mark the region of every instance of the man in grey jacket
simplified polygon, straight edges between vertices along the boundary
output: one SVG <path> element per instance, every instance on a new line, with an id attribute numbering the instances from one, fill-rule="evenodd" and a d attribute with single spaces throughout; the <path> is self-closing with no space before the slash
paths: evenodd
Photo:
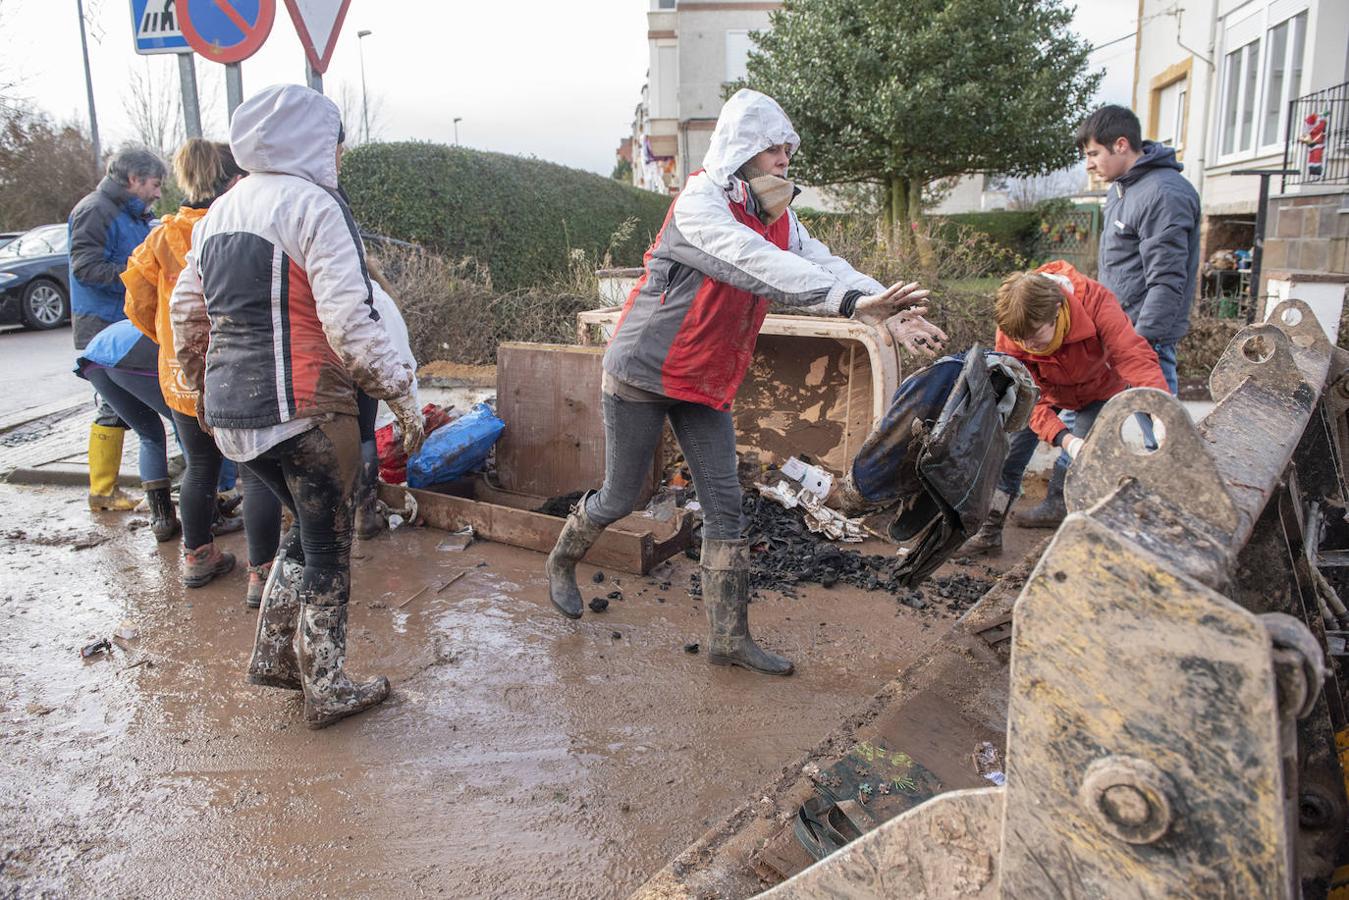
<path id="1" fill-rule="evenodd" d="M 1139 334 L 1153 346 L 1173 395 L 1177 390 L 1176 346 L 1188 331 L 1199 260 L 1200 197 L 1185 177 L 1172 147 L 1141 139 L 1141 125 L 1132 110 L 1109 104 L 1093 112 L 1078 130 L 1077 143 L 1085 157 L 1087 171 L 1110 183 L 1100 241 L 1098 280 L 1114 293 Z"/>

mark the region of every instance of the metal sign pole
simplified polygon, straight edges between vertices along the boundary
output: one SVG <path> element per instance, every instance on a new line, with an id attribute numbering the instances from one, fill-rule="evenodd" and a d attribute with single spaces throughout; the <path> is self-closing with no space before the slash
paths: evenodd
<path id="1" fill-rule="evenodd" d="M 94 171 L 96 176 L 102 176 L 101 152 L 88 50 L 82 0 L 76 0 L 85 73 L 90 123 L 90 129 L 94 160 Z"/>
<path id="2" fill-rule="evenodd" d="M 314 90 L 323 93 L 323 78 L 322 74 L 316 71 L 307 59 L 305 67 L 307 85 Z"/>
<path id="3" fill-rule="evenodd" d="M 178 54 L 183 110 L 187 138 L 201 138 L 203 133 L 196 77 L 194 57 L 191 52 Z"/>
<path id="4" fill-rule="evenodd" d="M 240 63 L 230 63 L 225 66 L 225 76 L 228 118 L 231 119 L 236 109 L 243 101 L 243 87 Z"/>
<path id="5" fill-rule="evenodd" d="M 1296 170 L 1282 169 L 1243 169 L 1231 171 L 1231 175 L 1245 175 L 1258 176 L 1260 180 L 1255 223 L 1246 320 L 1248 324 L 1254 322 L 1260 298 L 1260 282 L 1263 258 L 1270 177 L 1296 174 Z"/>

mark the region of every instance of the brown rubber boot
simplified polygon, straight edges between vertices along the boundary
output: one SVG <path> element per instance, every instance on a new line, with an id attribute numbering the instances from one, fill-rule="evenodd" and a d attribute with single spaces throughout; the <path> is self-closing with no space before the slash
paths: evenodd
<path id="1" fill-rule="evenodd" d="M 964 543 L 959 552 L 969 556 L 978 556 L 983 555 L 996 556 L 1002 553 L 1002 538 L 1006 515 L 1011 503 L 1011 498 L 1001 490 L 997 490 L 995 494 L 987 517 L 977 532 Z"/>
<path id="2" fill-rule="evenodd" d="M 387 678 L 378 676 L 363 682 L 352 681 L 345 671 L 347 604 L 344 596 L 338 604 L 321 606 L 310 602 L 301 603 L 299 634 L 297 643 L 304 703 L 303 717 L 306 725 L 313 729 L 322 728 L 381 703 L 391 692 Z"/>
<path id="3" fill-rule="evenodd" d="M 167 542 L 180 532 L 180 525 L 171 496 L 171 483 L 167 478 L 143 483 L 151 516 L 150 527 L 158 542 Z"/>
<path id="4" fill-rule="evenodd" d="M 1066 506 L 1064 496 L 1064 487 L 1067 468 L 1055 465 L 1049 482 L 1046 495 L 1043 501 L 1030 509 L 1013 513 L 1011 517 L 1013 523 L 1022 528 L 1057 528 L 1066 516 Z"/>
<path id="5" fill-rule="evenodd" d="M 551 602 L 565 617 L 578 620 L 582 614 L 582 598 L 576 582 L 575 567 L 606 527 L 592 523 L 585 511 L 586 502 L 594 492 L 588 492 L 580 498 L 573 508 L 559 537 L 547 560 L 546 568 Z"/>
<path id="6" fill-rule="evenodd" d="M 270 564 L 270 571 L 261 592 L 255 642 L 245 681 L 253 684 L 295 690 L 301 690 L 299 666 L 295 645 L 295 638 L 300 612 L 299 588 L 303 577 L 304 565 L 281 554 Z"/>
<path id="7" fill-rule="evenodd" d="M 748 624 L 749 582 L 750 571 L 748 542 L 744 540 L 713 540 L 705 538 L 702 543 L 701 564 L 702 591 L 710 629 L 708 662 L 715 665 L 735 665 L 769 675 L 791 675 L 794 665 L 787 659 L 760 648 L 750 636 Z"/>
<path id="8" fill-rule="evenodd" d="M 217 577 L 232 571 L 236 558 L 230 553 L 221 551 L 212 541 L 194 550 L 184 549 L 184 559 L 182 581 L 187 588 L 198 588 L 204 586 Z"/>
<path id="9" fill-rule="evenodd" d="M 247 567 L 248 580 L 246 590 L 245 602 L 247 609 L 259 609 L 266 584 L 270 579 L 270 574 L 274 561 L 269 562 L 256 566 L 251 565 Z"/>

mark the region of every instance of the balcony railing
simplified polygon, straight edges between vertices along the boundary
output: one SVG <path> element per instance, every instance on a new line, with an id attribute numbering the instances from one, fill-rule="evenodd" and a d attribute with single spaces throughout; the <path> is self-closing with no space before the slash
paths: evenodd
<path id="1" fill-rule="evenodd" d="M 1284 190 L 1293 185 L 1349 185 L 1349 81 L 1290 101 L 1289 124 L 1284 153 L 1284 168 L 1295 170 L 1297 174 L 1285 175 L 1282 182 Z"/>

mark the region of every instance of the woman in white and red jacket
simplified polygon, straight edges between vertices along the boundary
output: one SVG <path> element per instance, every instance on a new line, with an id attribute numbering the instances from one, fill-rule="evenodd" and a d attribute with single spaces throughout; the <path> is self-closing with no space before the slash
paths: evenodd
<path id="1" fill-rule="evenodd" d="M 421 444 L 422 418 L 412 393 L 413 373 L 381 320 L 356 223 L 336 186 L 343 131 L 337 106 L 321 94 L 294 84 L 267 88 L 242 103 L 232 118 L 230 143 L 236 161 L 250 175 L 216 201 L 194 228 L 192 246 L 169 303 L 175 348 L 188 388 L 200 391 L 197 415 L 224 455 L 246 466 L 294 512 L 298 527 L 283 541 L 283 563 L 272 574 L 303 560 L 299 591 L 264 588 L 255 645 L 247 678 L 252 683 L 303 690 L 305 724 L 319 728 L 383 701 L 390 689 L 384 677 L 357 684 L 345 674 L 346 625 L 353 515 L 352 497 L 361 463 L 356 388 L 388 403 L 402 425 L 409 455 Z"/>
<path id="2" fill-rule="evenodd" d="M 790 675 L 792 662 L 757 646 L 749 634 L 747 619 L 749 552 L 744 539 L 731 404 L 753 356 L 755 341 L 771 301 L 820 314 L 849 316 L 882 329 L 887 343 L 897 336 L 910 350 L 932 353 L 946 336 L 920 316 L 926 310 L 915 305 L 928 295 L 914 283 L 886 287 L 858 272 L 810 235 L 788 206 L 796 191 L 785 175 L 800 138 L 775 100 L 748 89 L 738 91 L 722 109 L 702 169 L 691 175 L 645 258 L 645 271 L 627 301 L 604 360 L 603 402 L 607 447 L 604 486 L 579 500 L 547 562 L 551 601 L 566 617 L 579 618 L 582 608 L 574 568 L 605 527 L 630 512 L 667 417 L 690 465 L 703 513 L 702 582 L 711 633 L 708 658 L 714 664 L 737 665 L 768 674 Z"/>

